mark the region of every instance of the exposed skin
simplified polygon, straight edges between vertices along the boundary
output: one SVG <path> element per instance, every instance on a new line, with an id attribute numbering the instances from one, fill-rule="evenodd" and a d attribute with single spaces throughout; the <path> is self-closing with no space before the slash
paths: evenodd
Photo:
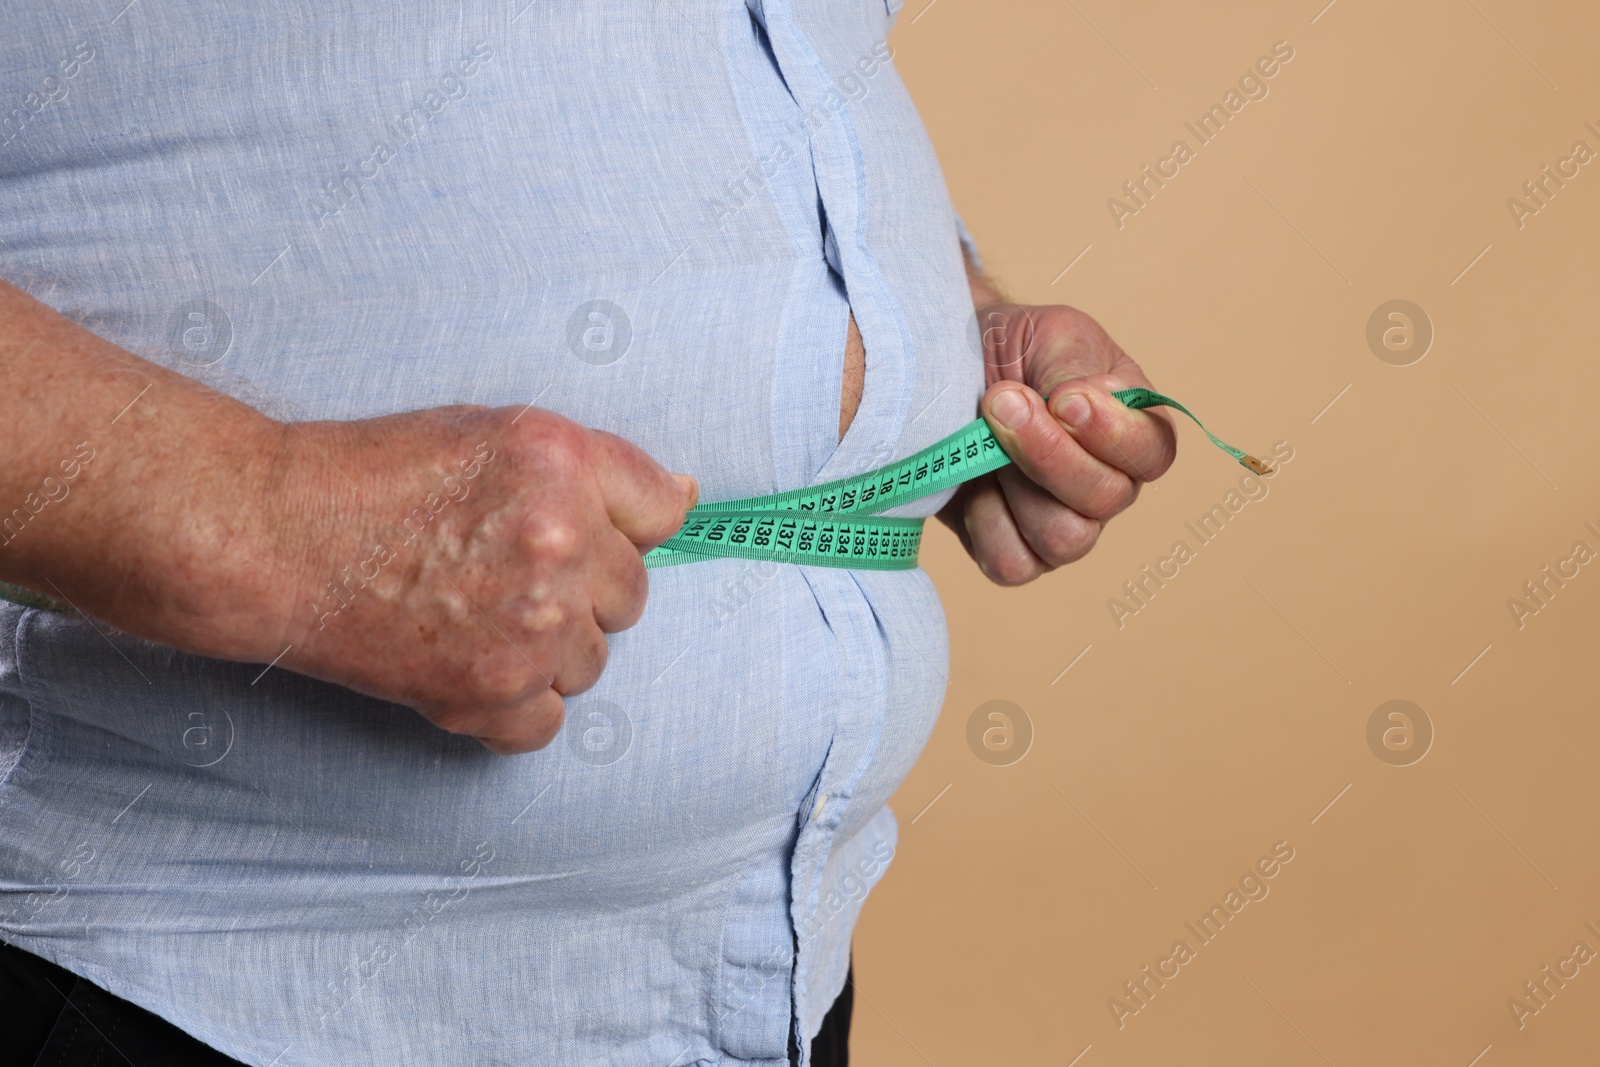
<path id="1" fill-rule="evenodd" d="M 1161 476 L 1175 459 L 1176 434 L 1165 411 L 1128 409 L 1108 394 L 1132 386 L 1153 387 L 1140 368 L 1089 315 L 1064 305 L 1030 306 L 1011 302 L 968 259 L 968 278 L 982 334 L 987 388 L 980 410 L 1014 464 L 963 484 L 937 516 L 954 531 L 987 578 L 1002 585 L 1020 585 L 1084 556 L 1093 546 L 1106 522 L 1136 500 L 1139 484 Z"/>
<path id="2" fill-rule="evenodd" d="M 0 282 L 0 396 L 6 397 L 0 516 L 14 518 L 0 552 L 0 577 L 62 600 L 129 633 L 200 655 L 269 663 L 413 707 L 443 729 L 473 736 L 497 753 L 525 752 L 547 744 L 561 724 L 562 698 L 592 686 L 605 663 L 605 633 L 628 628 L 641 617 L 648 588 L 641 553 L 674 533 L 698 495 L 693 478 L 671 475 L 625 440 L 538 409 L 449 407 L 353 422 L 285 423 L 106 342 L 11 286 Z M 374 539 L 422 506 L 421 531 L 332 617 L 326 583 L 373 556 Z M 61 463 L 83 441 L 94 456 L 63 484 Z M 47 475 L 68 493 L 28 515 Z M 442 501 L 451 484 L 456 496 L 429 522 L 427 500 Z"/>
<path id="3" fill-rule="evenodd" d="M 864 345 L 852 311 L 849 316 L 843 369 L 838 437 L 842 440 L 859 406 L 864 386 L 865 362 L 865 352 Z"/>
<path id="4" fill-rule="evenodd" d="M 286 423 L 105 341 L 10 285 L 0 282 L 0 395 L 6 398 L 0 496 L 0 578 L 44 593 L 129 633 L 188 652 L 293 670 L 414 708 L 441 728 L 474 737 L 497 753 L 525 752 L 546 745 L 562 724 L 563 698 L 590 688 L 605 666 L 606 635 L 632 626 L 642 614 L 648 587 L 641 554 L 675 532 L 699 496 L 693 477 L 670 474 L 630 442 L 535 408 L 446 407 L 350 422 Z M 969 266 L 973 296 L 984 332 L 987 381 L 982 410 L 1016 465 L 966 484 L 940 513 L 991 580 L 1017 585 L 1088 552 L 1105 521 L 1132 502 L 1139 482 L 1163 473 L 1173 460 L 1174 433 L 1164 413 L 1123 409 L 1107 391 L 1148 380 L 1093 320 L 1072 308 L 1017 306 Z M 861 396 L 866 352 L 852 315 L 848 323 L 839 432 L 847 430 Z M 1025 418 L 1015 429 L 1000 423 L 996 407 L 1004 394 L 1022 399 Z M 1087 398 L 1091 418 L 1079 426 L 1070 419 L 1074 394 Z M 402 545 L 391 535 L 409 515 L 418 528 Z M 391 559 L 374 555 L 378 541 L 396 545 Z"/>

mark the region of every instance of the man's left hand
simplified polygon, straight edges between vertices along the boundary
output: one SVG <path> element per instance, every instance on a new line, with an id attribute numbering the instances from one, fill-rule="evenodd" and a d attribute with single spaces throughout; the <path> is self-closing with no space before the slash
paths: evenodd
<path id="1" fill-rule="evenodd" d="M 978 309 L 988 387 L 981 411 L 1014 464 L 964 484 L 938 516 L 956 533 L 986 576 L 1001 585 L 1020 585 L 1088 553 L 1105 523 L 1135 500 L 1141 483 L 1163 475 L 1175 458 L 1175 431 L 1164 411 L 1128 409 L 1109 394 L 1133 386 L 1153 387 L 1142 371 L 1090 316 L 1070 307 L 996 303 Z"/>

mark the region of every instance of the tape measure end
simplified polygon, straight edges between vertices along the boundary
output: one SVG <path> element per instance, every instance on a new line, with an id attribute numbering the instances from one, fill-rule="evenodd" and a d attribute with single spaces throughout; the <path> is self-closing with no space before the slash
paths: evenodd
<path id="1" fill-rule="evenodd" d="M 1270 475 L 1275 473 L 1275 468 L 1253 456 L 1246 455 L 1239 462 L 1248 469 L 1260 475 Z"/>

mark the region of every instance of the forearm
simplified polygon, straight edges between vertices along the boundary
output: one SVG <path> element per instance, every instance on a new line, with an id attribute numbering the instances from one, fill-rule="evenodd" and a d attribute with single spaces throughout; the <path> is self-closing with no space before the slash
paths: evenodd
<path id="1" fill-rule="evenodd" d="M 274 580 L 263 539 L 270 536 L 268 496 L 286 427 L 235 400 L 106 342 L 9 284 L 0 281 L 0 390 L 5 409 L 0 435 L 0 579 L 37 590 L 134 633 L 188 649 L 250 659 L 261 650 L 236 646 L 225 618 L 260 606 L 242 602 L 253 584 Z"/>
<path id="2" fill-rule="evenodd" d="M 0 579 L 60 599 L 129 633 L 200 656 L 268 663 L 415 708 L 443 728 L 476 737 L 497 752 L 527 751 L 547 744 L 562 720 L 562 695 L 582 692 L 596 681 L 606 661 L 606 634 L 631 627 L 643 612 L 648 586 L 641 553 L 678 530 L 696 495 L 692 478 L 672 476 L 630 442 L 533 407 L 454 405 L 351 421 L 282 422 L 99 339 L 15 289 L 0 282 L 0 390 L 8 414 L 0 424 L 0 533 Z"/>

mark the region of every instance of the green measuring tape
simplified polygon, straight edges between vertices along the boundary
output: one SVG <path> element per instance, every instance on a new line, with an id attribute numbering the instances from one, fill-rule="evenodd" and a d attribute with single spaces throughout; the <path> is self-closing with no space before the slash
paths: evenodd
<path id="1" fill-rule="evenodd" d="M 959 484 L 1010 464 L 1011 460 L 981 417 L 940 441 L 900 461 L 868 473 L 795 491 L 697 506 L 690 511 L 680 531 L 644 556 L 645 566 L 655 568 L 707 559 L 728 557 L 869 570 L 915 569 L 925 519 L 881 517 L 879 512 Z M 1194 421 L 1214 445 L 1257 474 L 1268 474 L 1273 468 L 1216 437 L 1180 402 L 1146 388 L 1129 388 L 1111 394 L 1128 408 L 1173 407 Z"/>
<path id="2" fill-rule="evenodd" d="M 957 485 L 1010 464 L 1011 460 L 981 417 L 942 440 L 910 456 L 875 471 L 809 488 L 694 507 L 676 534 L 643 556 L 646 567 L 655 568 L 715 558 L 735 558 L 871 570 L 915 569 L 925 519 L 882 517 L 881 511 Z M 1129 388 L 1110 394 L 1130 409 L 1171 406 L 1194 421 L 1214 445 L 1257 474 L 1271 474 L 1271 467 L 1216 437 L 1180 402 L 1146 388 Z M 0 582 L 0 598 L 33 607 L 65 612 L 68 606 L 21 586 Z"/>

